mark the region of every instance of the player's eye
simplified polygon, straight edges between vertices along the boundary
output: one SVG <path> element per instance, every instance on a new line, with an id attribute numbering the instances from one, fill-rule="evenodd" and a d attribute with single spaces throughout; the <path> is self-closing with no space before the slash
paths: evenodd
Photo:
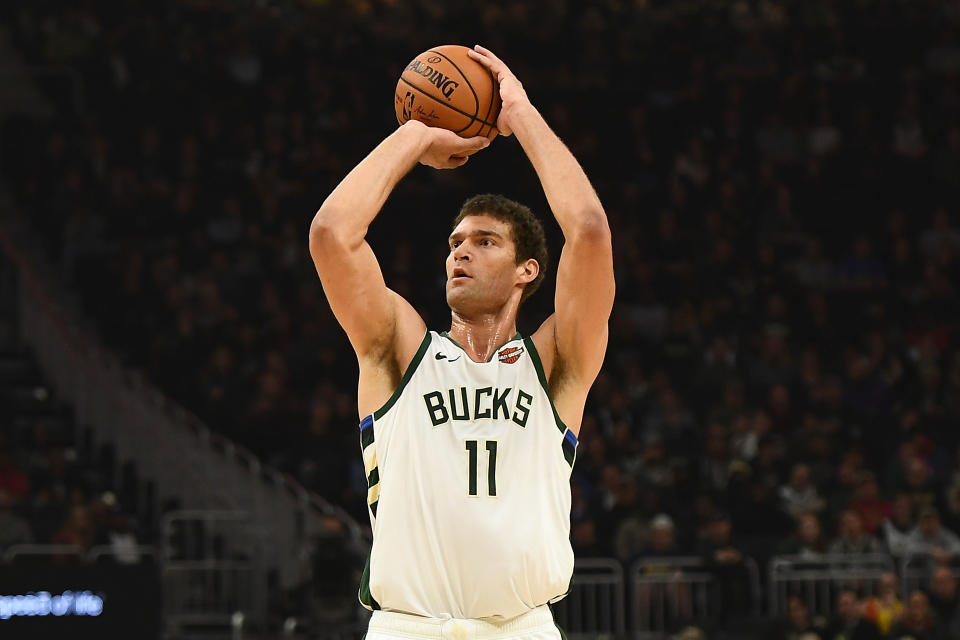
<path id="1" fill-rule="evenodd" d="M 485 239 L 481 240 L 481 246 L 492 246 L 493 242 L 489 239 Z"/>

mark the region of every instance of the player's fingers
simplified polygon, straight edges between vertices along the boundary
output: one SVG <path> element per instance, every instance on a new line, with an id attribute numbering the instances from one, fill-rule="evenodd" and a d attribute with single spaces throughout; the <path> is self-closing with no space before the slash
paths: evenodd
<path id="1" fill-rule="evenodd" d="M 463 139 L 457 146 L 456 155 L 468 155 L 481 150 L 489 145 L 490 141 L 487 137 L 477 136 L 475 137 L 467 138 Z"/>
<path id="2" fill-rule="evenodd" d="M 469 160 L 469 156 L 451 156 L 450 159 L 448 168 L 457 168 L 463 166 Z"/>
<path id="3" fill-rule="evenodd" d="M 509 70 L 501 60 L 491 53 L 485 50 L 486 53 L 481 53 L 475 50 L 467 50 L 468 56 L 485 66 L 493 73 L 499 77 L 505 75 L 509 75 Z"/>
<path id="4" fill-rule="evenodd" d="M 495 63 L 493 60 L 473 50 L 468 50 L 467 53 L 470 58 L 478 62 L 490 70 L 494 72 Z"/>
<path id="5" fill-rule="evenodd" d="M 473 47 L 475 51 L 483 55 L 488 57 L 497 62 L 502 62 L 493 52 L 479 44 L 477 44 Z"/>

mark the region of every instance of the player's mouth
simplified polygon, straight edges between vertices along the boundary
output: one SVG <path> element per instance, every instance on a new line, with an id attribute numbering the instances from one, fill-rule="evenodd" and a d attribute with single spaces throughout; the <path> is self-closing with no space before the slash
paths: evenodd
<path id="1" fill-rule="evenodd" d="M 451 282 L 465 282 L 471 278 L 463 268 L 457 267 L 453 271 Z"/>

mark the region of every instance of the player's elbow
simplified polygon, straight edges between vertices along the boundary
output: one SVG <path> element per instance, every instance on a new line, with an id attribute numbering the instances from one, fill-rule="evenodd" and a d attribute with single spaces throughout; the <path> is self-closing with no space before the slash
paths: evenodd
<path id="1" fill-rule="evenodd" d="M 328 247 L 346 244 L 346 240 L 344 230 L 338 222 L 341 218 L 329 207 L 323 206 L 316 214 L 311 224 L 309 232 L 309 244 L 311 251 L 315 255 Z"/>
<path id="2" fill-rule="evenodd" d="M 592 208 L 582 211 L 577 218 L 577 223 L 571 234 L 574 237 L 567 239 L 594 245 L 602 245 L 609 246 L 611 242 L 611 233 L 607 218 L 602 208 Z"/>

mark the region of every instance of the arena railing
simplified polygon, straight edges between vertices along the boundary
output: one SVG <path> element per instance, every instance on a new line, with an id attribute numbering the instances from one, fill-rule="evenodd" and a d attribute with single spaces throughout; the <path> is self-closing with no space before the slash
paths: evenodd
<path id="1" fill-rule="evenodd" d="M 81 546 L 73 544 L 14 544 L 5 550 L 2 557 L 5 563 L 10 563 L 28 557 L 71 559 L 77 561 L 83 561 L 86 554 Z"/>
<path id="2" fill-rule="evenodd" d="M 817 555 L 784 555 L 772 557 L 768 564 L 768 607 L 771 617 L 786 614 L 788 596 L 798 596 L 805 600 L 811 614 L 828 616 L 832 613 L 837 594 L 841 589 L 852 588 L 862 595 L 872 595 L 882 574 L 897 571 L 892 556 L 885 554 L 821 554 Z"/>
<path id="3" fill-rule="evenodd" d="M 624 572 L 620 562 L 611 558 L 579 558 L 575 561 L 574 578 L 569 594 L 553 606 L 554 617 L 570 638 L 577 638 L 582 636 L 591 637 L 597 634 L 624 634 L 626 630 L 625 611 Z"/>
<path id="4" fill-rule="evenodd" d="M 129 547 L 118 547 L 108 544 L 91 546 L 87 551 L 77 544 L 60 544 L 56 543 L 40 544 L 13 544 L 3 552 L 2 559 L 4 563 L 11 563 L 26 558 L 67 558 L 86 563 L 94 563 L 108 559 L 120 562 L 135 563 L 130 558 L 135 555 L 137 563 L 145 559 L 155 560 L 158 556 L 158 548 L 152 545 L 133 545 Z"/>
<path id="5" fill-rule="evenodd" d="M 641 557 L 631 564 L 628 597 L 630 618 L 628 622 L 632 638 L 661 638 L 670 629 L 683 622 L 710 625 L 721 623 L 721 618 L 736 616 L 742 618 L 759 617 L 761 610 L 761 594 L 758 565 L 752 557 L 744 556 L 740 565 L 741 571 L 732 578 L 742 591 L 738 596 L 740 603 L 730 599 L 735 596 L 725 590 L 731 586 L 698 556 L 665 556 L 661 557 Z"/>
<path id="6" fill-rule="evenodd" d="M 334 526 L 362 545 L 366 532 L 343 509 L 304 489 L 294 478 L 263 465 L 254 455 L 210 430 L 200 419 L 169 399 L 140 373 L 124 366 L 116 357 L 98 344 L 83 317 L 64 292 L 25 228 L 8 212 L 13 206 L 0 195 L 0 248 L 17 271 L 18 323 L 20 337 L 30 348 L 60 397 L 74 406 L 78 430 L 91 425 L 97 441 L 114 445 L 118 461 L 135 460 L 143 477 L 154 479 L 157 489 L 156 505 L 173 502 L 186 509 L 243 511 L 249 514 L 251 523 L 245 535 L 258 536 L 258 566 L 275 572 L 280 588 L 293 588 L 308 576 L 302 559 L 314 536 Z"/>
<path id="7" fill-rule="evenodd" d="M 259 619 L 265 617 L 268 598 L 263 582 L 256 578 L 263 572 L 257 561 L 263 555 L 258 548 L 260 541 L 255 534 L 254 524 L 248 512 L 197 510 L 171 512 L 164 515 L 162 523 L 162 573 L 164 621 L 168 635 L 175 635 L 181 630 L 192 625 L 217 625 L 221 628 L 233 626 L 236 615 Z"/>
<path id="8" fill-rule="evenodd" d="M 923 554 L 913 554 L 899 558 L 899 564 L 901 584 L 901 593 L 905 600 L 913 591 L 928 589 L 934 570 L 939 564 L 931 556 Z M 955 561 L 947 565 L 954 577 L 960 578 L 960 567 Z"/>

